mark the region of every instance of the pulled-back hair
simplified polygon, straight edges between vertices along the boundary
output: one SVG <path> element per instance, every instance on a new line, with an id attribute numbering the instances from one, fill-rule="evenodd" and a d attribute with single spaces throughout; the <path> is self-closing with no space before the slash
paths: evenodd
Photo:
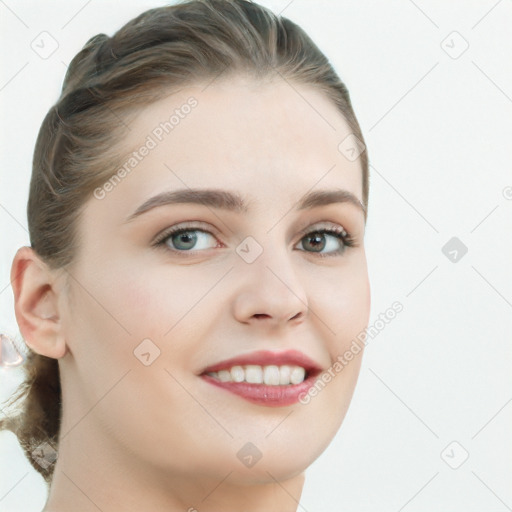
<path id="1" fill-rule="evenodd" d="M 44 118 L 35 145 L 27 211 L 31 247 L 51 269 L 66 270 L 73 263 L 79 243 L 76 232 L 81 212 L 96 188 L 102 186 L 120 165 L 117 145 L 126 129 L 124 121 L 128 115 L 185 86 L 212 81 L 220 75 L 245 74 L 261 79 L 278 75 L 292 83 L 314 86 L 331 100 L 346 120 L 352 133 L 363 143 L 363 137 L 352 107 L 348 91 L 325 56 L 299 26 L 259 5 L 245 0 L 190 0 L 173 5 L 150 9 L 128 22 L 111 37 L 101 33 L 92 37 L 72 60 L 65 76 L 60 97 Z M 8 404 L 18 403 L 17 414 L 0 421 L 0 429 L 7 429 L 15 433 L 32 466 L 51 484 L 54 464 L 40 465 L 31 454 L 35 448 L 45 442 L 57 450 L 62 410 L 62 404 L 58 360 L 41 355 L 29 349 L 24 368 L 26 378 Z M 364 150 L 359 157 L 362 169 L 363 205 L 367 208 L 369 183 L 367 154 Z"/>

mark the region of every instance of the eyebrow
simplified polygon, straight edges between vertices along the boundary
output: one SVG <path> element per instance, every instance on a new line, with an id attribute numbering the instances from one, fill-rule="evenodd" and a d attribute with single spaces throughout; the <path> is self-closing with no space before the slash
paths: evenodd
<path id="1" fill-rule="evenodd" d="M 125 221 L 126 223 L 157 207 L 175 204 L 200 204 L 208 207 L 226 210 L 238 213 L 248 213 L 248 204 L 241 195 L 235 192 L 217 189 L 189 189 L 162 192 L 150 198 L 138 207 Z M 340 189 L 331 189 L 309 192 L 300 199 L 295 207 L 296 210 L 312 209 L 316 207 L 328 205 L 336 203 L 348 203 L 358 207 L 366 216 L 366 208 L 354 194 L 346 190 Z"/>

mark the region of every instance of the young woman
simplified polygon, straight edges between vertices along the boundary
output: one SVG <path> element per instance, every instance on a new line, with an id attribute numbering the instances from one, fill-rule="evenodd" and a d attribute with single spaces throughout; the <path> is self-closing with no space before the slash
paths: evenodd
<path id="1" fill-rule="evenodd" d="M 17 250 L 11 272 L 16 318 L 29 350 L 26 381 L 14 398 L 19 410 L 0 425 L 15 432 L 33 467 L 43 475 L 50 489 L 44 512 L 160 510 L 173 511 L 297 511 L 307 467 L 326 449 L 345 417 L 358 377 L 362 354 L 361 340 L 370 316 L 370 290 L 364 245 L 368 198 L 368 161 L 363 138 L 346 89 L 328 61 L 300 27 L 257 4 L 243 0 L 194 0 L 146 11 L 110 37 L 101 33 L 88 41 L 69 66 L 60 97 L 44 119 L 36 145 L 28 206 L 30 244 Z"/>

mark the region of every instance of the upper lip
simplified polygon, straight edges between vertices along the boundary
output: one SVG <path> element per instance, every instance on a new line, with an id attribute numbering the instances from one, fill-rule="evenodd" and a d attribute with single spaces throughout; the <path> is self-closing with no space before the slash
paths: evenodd
<path id="1" fill-rule="evenodd" d="M 275 352 L 266 350 L 262 350 L 221 361 L 205 368 L 202 372 L 202 374 L 230 368 L 234 366 L 253 365 L 258 365 L 263 366 L 274 365 L 278 366 L 282 365 L 299 366 L 304 368 L 308 374 L 313 374 L 318 373 L 323 369 L 317 363 L 300 351 L 294 350 L 290 350 L 279 352 Z"/>

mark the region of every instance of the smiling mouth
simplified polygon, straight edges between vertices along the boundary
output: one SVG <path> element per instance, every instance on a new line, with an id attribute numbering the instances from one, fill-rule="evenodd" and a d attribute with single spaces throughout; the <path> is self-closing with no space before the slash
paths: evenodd
<path id="1" fill-rule="evenodd" d="M 264 366 L 256 365 L 235 365 L 227 369 L 223 369 L 215 372 L 208 372 L 205 374 L 221 382 L 260 384 L 271 386 L 283 386 L 294 385 L 302 383 L 308 376 L 308 372 L 304 367 L 293 365 L 268 365 Z"/>
<path id="2" fill-rule="evenodd" d="M 319 366 L 305 355 L 297 351 L 288 351 L 281 353 L 275 353 L 267 351 L 261 351 L 251 354 L 231 359 L 206 368 L 199 376 L 206 382 L 240 397 L 255 404 L 274 407 L 296 404 L 315 382 L 317 377 L 322 371 Z"/>

